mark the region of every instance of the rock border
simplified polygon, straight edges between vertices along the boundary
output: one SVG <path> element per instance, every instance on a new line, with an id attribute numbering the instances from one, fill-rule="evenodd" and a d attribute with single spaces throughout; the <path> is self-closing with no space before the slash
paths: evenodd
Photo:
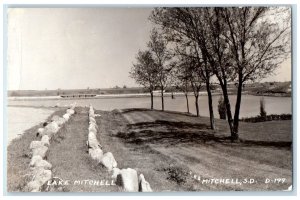
<path id="1" fill-rule="evenodd" d="M 32 153 L 31 161 L 30 162 L 31 174 L 33 177 L 31 181 L 26 184 L 26 190 L 30 192 L 41 192 L 42 188 L 46 182 L 52 179 L 52 165 L 46 160 L 47 158 L 48 148 L 50 145 L 51 140 L 63 126 L 67 122 L 68 122 L 71 116 L 75 113 L 74 108 L 75 110 L 76 103 L 72 103 L 70 108 L 66 110 L 66 114 L 63 115 L 63 117 L 53 116 L 50 122 L 43 123 L 44 128 L 38 128 L 36 137 L 41 137 L 41 141 L 32 141 L 29 147 Z"/>
<path id="2" fill-rule="evenodd" d="M 91 104 L 89 107 L 89 125 L 88 130 L 89 130 L 87 143 L 89 155 L 90 155 L 92 159 L 100 163 L 110 172 L 113 172 L 111 177 L 115 180 L 117 185 L 122 186 L 125 192 L 152 192 L 150 184 L 145 179 L 143 174 L 138 175 L 137 170 L 130 168 L 125 169 L 121 169 L 117 168 L 117 162 L 111 152 L 107 152 L 103 154 L 102 145 L 98 142 L 97 137 L 98 126 L 95 119 L 95 116 L 101 116 L 99 115 L 95 115 L 94 109 Z"/>

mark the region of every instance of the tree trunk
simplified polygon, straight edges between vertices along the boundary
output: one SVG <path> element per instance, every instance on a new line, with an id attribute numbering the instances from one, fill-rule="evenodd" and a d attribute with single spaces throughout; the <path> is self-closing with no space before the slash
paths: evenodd
<path id="1" fill-rule="evenodd" d="M 228 122 L 230 129 L 232 141 L 233 140 L 235 139 L 235 134 L 233 130 L 233 122 L 231 110 L 231 107 L 228 95 L 227 88 L 227 84 L 223 84 L 225 85 L 221 85 L 223 93 L 224 101 L 226 107 L 227 117 Z"/>
<path id="2" fill-rule="evenodd" d="M 151 99 L 151 110 L 153 110 L 153 91 L 150 91 Z"/>
<path id="3" fill-rule="evenodd" d="M 195 95 L 195 100 L 196 112 L 198 118 L 199 116 L 199 110 L 198 99 L 199 95 Z"/>
<path id="4" fill-rule="evenodd" d="M 210 86 L 209 79 L 207 78 L 206 82 L 206 86 L 208 97 L 209 110 L 210 118 L 210 125 L 212 130 L 216 129 L 215 128 L 214 114 L 213 112 L 212 97 Z"/>
<path id="5" fill-rule="evenodd" d="M 162 111 L 164 111 L 164 93 L 162 88 L 161 91 L 161 99 L 162 107 Z"/>
<path id="6" fill-rule="evenodd" d="M 241 101 L 242 93 L 242 81 L 240 80 L 239 82 L 237 94 L 237 98 L 235 107 L 235 111 L 233 125 L 233 130 L 235 138 L 233 139 L 238 139 L 239 123 L 239 117 Z"/>
<path id="7" fill-rule="evenodd" d="M 186 92 L 185 94 L 187 106 L 187 112 L 190 113 L 189 108 L 188 94 Z"/>

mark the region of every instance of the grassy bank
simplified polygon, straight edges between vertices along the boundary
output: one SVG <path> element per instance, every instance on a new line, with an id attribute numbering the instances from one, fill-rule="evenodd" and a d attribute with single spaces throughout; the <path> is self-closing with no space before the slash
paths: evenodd
<path id="1" fill-rule="evenodd" d="M 228 139 L 229 133 L 227 122 L 223 120 L 216 120 L 217 129 L 213 131 L 209 129 L 209 119 L 205 117 L 199 118 L 181 113 L 154 111 L 143 109 L 131 109 L 129 110 L 115 110 L 111 112 L 95 111 L 102 116 L 96 118 L 99 129 L 98 139 L 103 147 L 104 152 L 112 152 L 118 163 L 119 168 L 133 168 L 144 175 L 154 191 L 201 191 L 224 190 L 286 190 L 291 183 L 292 172 L 291 131 L 292 126 L 289 120 L 283 121 L 256 123 L 247 123 L 241 122 L 240 132 L 241 142 L 232 144 Z M 47 159 L 53 166 L 53 176 L 72 182 L 76 180 L 110 180 L 110 174 L 98 164 L 92 161 L 87 152 L 86 142 L 88 133 L 88 108 L 76 108 L 76 113 L 59 132 L 51 143 Z M 35 137 L 37 126 L 30 129 L 18 140 L 14 140 L 8 148 L 8 191 L 22 191 L 29 171 L 29 144 Z M 51 191 L 90 192 L 103 192 L 122 191 L 118 186 L 75 185 L 71 184 L 63 187 L 53 187 Z M 236 184 L 209 184 L 193 179 L 194 174 L 202 179 L 220 178 L 245 179 L 255 179 L 256 183 Z M 265 178 L 286 178 L 285 182 L 280 184 L 264 184 Z M 53 114 L 61 116 L 66 110 L 60 110 Z"/>
<path id="2" fill-rule="evenodd" d="M 12 140 L 10 144 L 7 148 L 7 190 L 10 192 L 18 192 L 23 191 L 24 187 L 30 179 L 30 171 L 29 166 L 31 154 L 29 147 L 30 143 L 34 140 L 38 140 L 36 137 L 37 129 L 41 127 L 43 123 L 41 123 L 25 131 L 23 135 L 20 137 Z M 65 110 L 58 110 L 51 114 L 46 121 L 48 121 L 53 117 L 51 116 L 57 115 L 62 116 L 65 112 Z"/>

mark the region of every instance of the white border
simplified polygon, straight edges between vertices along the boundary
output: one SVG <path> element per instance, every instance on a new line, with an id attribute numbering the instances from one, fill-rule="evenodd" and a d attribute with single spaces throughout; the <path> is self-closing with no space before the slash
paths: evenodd
<path id="1" fill-rule="evenodd" d="M 229 1 L 223 0 L 191 0 L 187 1 L 177 0 L 146 0 L 142 1 L 132 0 L 128 1 L 114 0 L 105 0 L 99 1 L 95 0 L 77 1 L 55 0 L 40 1 L 36 0 L 3 0 L 1 5 L 0 12 L 2 20 L 1 29 L 2 36 L 0 41 L 3 47 L 3 4 L 13 4 L 28 5 L 41 4 L 45 5 L 56 4 L 65 4 L 71 5 L 86 4 L 96 5 L 94 4 L 113 5 L 118 6 L 128 4 L 132 4 L 145 5 L 149 6 L 152 4 L 156 5 L 169 4 L 174 5 L 193 4 L 220 5 L 224 6 L 226 3 L 235 4 L 233 5 L 242 4 L 261 4 L 265 5 L 270 4 L 296 4 L 298 13 L 297 20 L 298 22 L 299 10 L 299 4 L 297 0 L 287 0 L 283 1 L 277 0 L 250 0 L 233 0 Z M 216 195 L 224 200 L 241 199 L 251 199 L 255 198 L 262 199 L 271 198 L 275 200 L 278 199 L 296 199 L 298 195 L 296 196 L 263 196 L 259 197 L 249 196 L 219 196 L 220 194 L 216 193 Z M 53 196 L 45 196 L 41 197 L 37 196 L 4 196 L 5 199 L 10 199 L 21 198 L 25 200 L 30 199 L 30 200 L 43 198 L 44 199 L 63 198 L 63 199 L 67 198 L 78 199 L 84 197 L 78 193 L 79 196 L 65 196 L 61 197 Z M 164 196 L 162 197 L 150 196 L 118 196 L 123 199 L 146 199 L 159 198 L 163 199 L 168 198 Z M 2 103 L 1 110 L 2 114 L 0 118 L 0 124 L 3 131 L 3 92 L 0 92 L 0 99 Z M 0 159 L 0 177 L 3 178 L 3 149 L 1 148 Z M 209 199 L 215 199 L 215 196 L 190 196 L 187 198 L 196 199 L 202 198 Z M 298 44 L 299 38 L 299 26 L 297 26 L 297 44 L 293 42 L 293 45 L 296 45 L 297 53 L 296 57 L 300 57 L 299 54 Z M 106 199 L 115 198 L 112 196 L 89 196 L 89 198 L 94 199 L 104 198 Z M 3 182 L 1 179 L 0 186 L 0 192 L 3 196 Z M 175 200 L 184 198 L 181 196 L 173 196 L 169 198 Z M 294 119 L 300 108 L 297 106 L 293 114 Z M 295 75 L 294 73 L 294 82 L 297 77 L 299 77 L 300 68 Z M 298 85 L 295 91 L 296 94 L 300 94 Z M 3 67 L 1 67 L 0 72 L 1 77 L 3 77 Z M 0 143 L 3 144 L 3 139 L 1 135 L 0 139 Z M 300 144 L 299 141 L 300 135 L 297 138 L 297 144 Z M 1 49 L 0 55 L 3 55 L 3 48 Z M 298 173 L 297 177 L 298 183 L 300 178 Z M 295 124 L 299 124 L 299 120 L 298 118 Z M 3 64 L 3 56 L 0 56 L 0 57 Z M 3 89 L 3 78 L 1 84 Z M 299 164 L 297 170 L 299 173 Z M 299 161 L 299 153 L 297 159 Z M 299 193 L 299 183 L 298 185 L 298 189 Z M 295 102 L 293 102 L 295 107 Z"/>

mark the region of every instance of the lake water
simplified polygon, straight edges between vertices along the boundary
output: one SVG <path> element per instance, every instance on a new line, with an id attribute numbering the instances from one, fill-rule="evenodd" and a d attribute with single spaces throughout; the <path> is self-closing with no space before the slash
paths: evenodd
<path id="1" fill-rule="evenodd" d="M 41 106 L 48 107 L 57 105 L 60 106 L 68 106 L 72 103 L 76 101 L 78 106 L 85 106 L 91 104 L 93 105 L 95 109 L 103 110 L 107 110 L 107 111 L 115 109 L 132 108 L 150 108 L 150 97 L 131 97 L 129 98 L 115 98 L 81 99 L 62 99 L 40 100 L 9 100 L 7 104 L 11 106 L 15 105 L 36 106 Z M 290 97 L 268 97 L 264 97 L 267 114 L 276 114 L 291 113 L 292 109 L 292 101 Z M 260 110 L 259 111 L 260 101 L 260 96 L 247 95 L 243 95 L 240 113 L 240 117 L 246 117 L 255 116 L 259 114 Z M 175 111 L 186 112 L 186 101 L 184 96 L 175 96 L 175 100 L 170 97 L 165 97 L 165 110 Z M 209 116 L 208 103 L 207 96 L 200 96 L 199 98 L 200 116 Z M 191 112 L 195 114 L 195 101 L 193 96 L 189 96 L 190 113 Z M 218 103 L 219 96 L 217 95 L 213 97 L 213 102 L 215 117 L 218 117 L 217 107 Z M 161 109 L 161 97 L 154 97 L 154 109 Z M 232 95 L 231 94 L 230 99 L 232 110 L 233 112 L 234 110 L 236 96 Z"/>
<path id="2" fill-rule="evenodd" d="M 45 121 L 49 115 L 50 115 L 55 111 L 52 109 L 42 109 L 38 108 L 20 107 L 8 107 L 7 111 L 8 127 L 7 125 L 8 131 L 7 140 L 8 138 L 8 144 L 15 138 L 19 137 L 20 136 L 24 133 L 24 131 L 40 123 Z"/>

